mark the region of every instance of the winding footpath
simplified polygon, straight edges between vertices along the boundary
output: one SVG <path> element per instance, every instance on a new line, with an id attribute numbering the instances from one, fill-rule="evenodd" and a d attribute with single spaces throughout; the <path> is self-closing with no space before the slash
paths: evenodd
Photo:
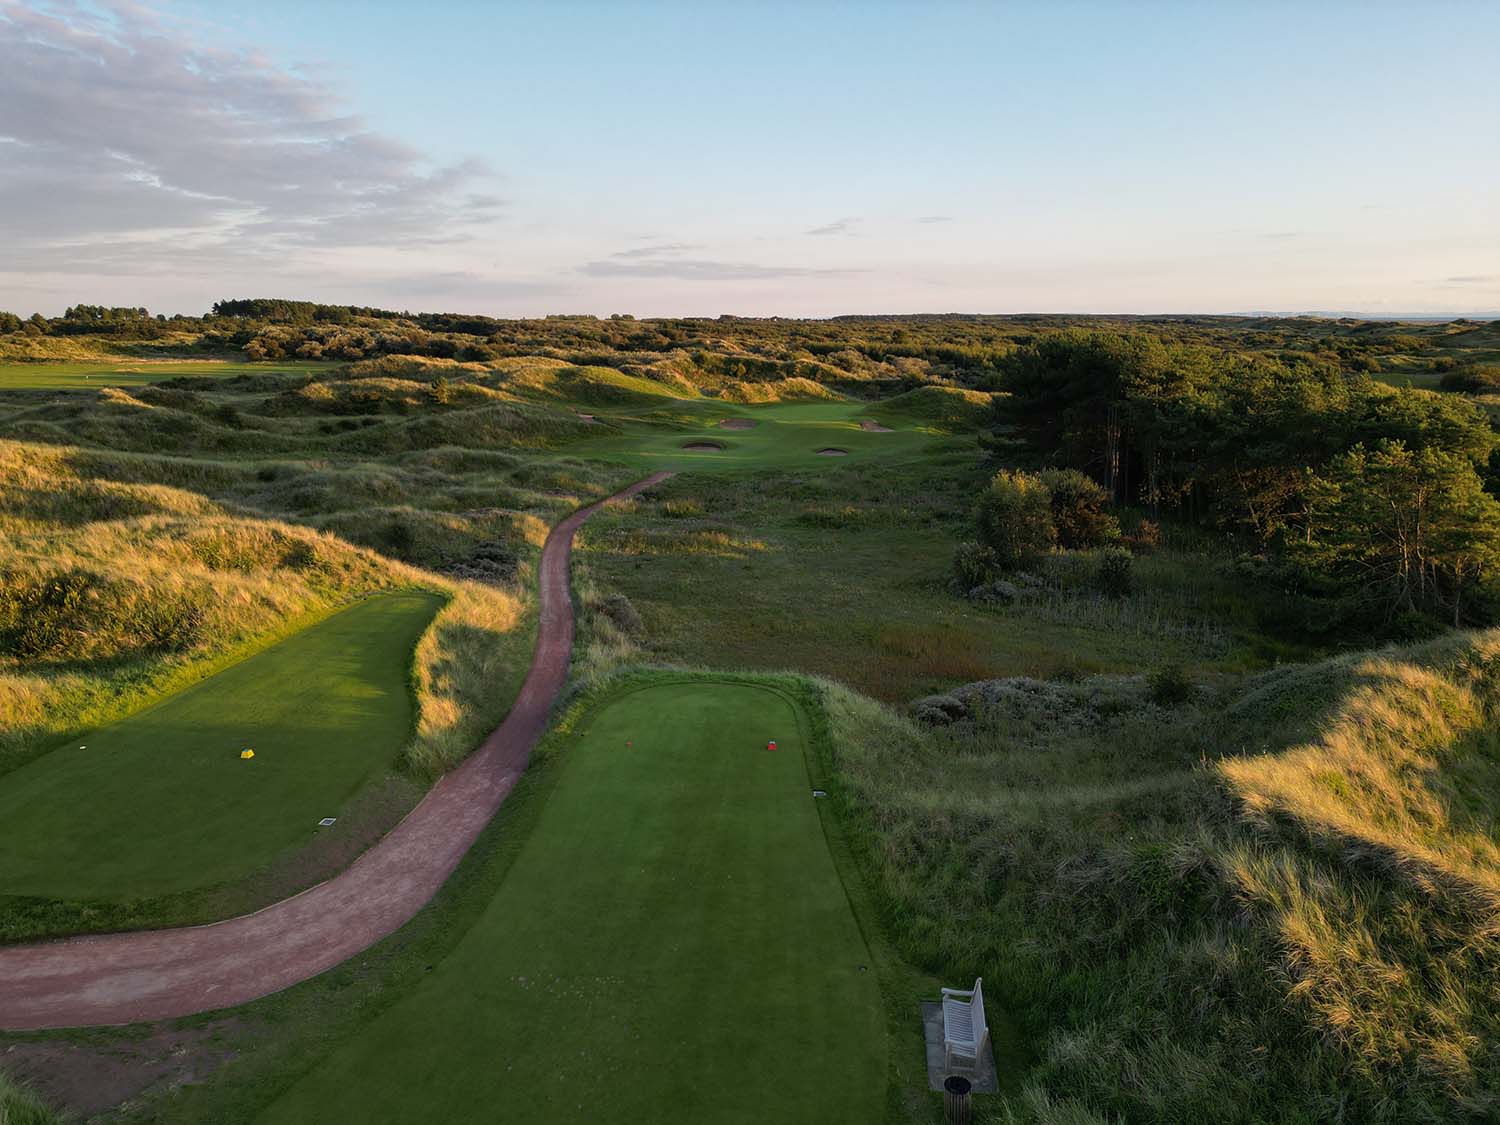
<path id="1" fill-rule="evenodd" d="M 673 474 L 664 471 L 565 517 L 551 532 L 543 548 L 539 570 L 539 622 L 536 646 L 528 676 L 506 719 L 464 763 L 443 778 L 400 824 L 342 873 L 295 896 L 251 914 L 197 927 L 82 937 L 0 948 L 0 1029 L 25 1030 L 119 1024 L 178 1017 L 242 1004 L 288 987 L 330 969 L 401 927 L 433 897 L 514 787 L 550 717 L 551 709 L 567 678 L 574 630 L 568 567 L 574 535 L 581 524 L 608 502 L 630 498 Z"/>

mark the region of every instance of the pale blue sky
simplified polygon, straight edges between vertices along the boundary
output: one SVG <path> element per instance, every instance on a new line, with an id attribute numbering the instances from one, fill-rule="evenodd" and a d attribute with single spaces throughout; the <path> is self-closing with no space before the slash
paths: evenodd
<path id="1" fill-rule="evenodd" d="M 1494 77 L 1500 3 L 583 4 L 177 2 L 117 10 L 0 0 L 0 66 L 53 76 L 10 97 L 0 76 L 0 136 L 23 150 L 25 171 L 8 190 L 0 144 L 0 200 L 13 215 L 36 212 L 11 268 L 0 255 L 0 308 L 46 309 L 83 299 L 197 312 L 213 295 L 254 293 L 512 315 L 552 312 L 818 315 L 896 311 L 1278 311 L 1463 312 L 1500 310 L 1500 94 Z M 88 187 L 72 207 L 47 190 L 49 177 Z M 55 88 L 57 51 L 83 58 Z M 6 126 L 31 110 L 54 130 Z M 134 123 L 160 120 L 171 144 Z"/>

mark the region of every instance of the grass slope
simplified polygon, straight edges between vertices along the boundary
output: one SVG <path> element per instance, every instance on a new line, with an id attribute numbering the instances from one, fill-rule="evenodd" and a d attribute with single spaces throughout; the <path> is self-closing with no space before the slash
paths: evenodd
<path id="1" fill-rule="evenodd" d="M 0 845 L 0 894 L 89 899 L 119 899 L 173 892 L 243 877 L 318 833 L 317 820 L 334 815 L 375 775 L 392 767 L 413 726 L 410 674 L 413 649 L 442 601 L 434 594 L 405 592 L 375 596 L 129 718 L 88 734 L 0 778 L 0 821 L 8 826 Z M 246 762 L 238 755 L 247 746 L 257 754 Z"/>
<path id="2" fill-rule="evenodd" d="M 787 699 L 759 687 L 697 681 L 619 695 L 586 716 L 537 823 L 501 888 L 473 928 L 422 984 L 332 1055 L 262 1116 L 265 1122 L 426 1120 L 544 1122 L 773 1121 L 864 1122 L 881 1119 L 885 1094 L 886 1032 L 874 971 L 825 843 L 808 783 L 802 718 Z"/>
<path id="3" fill-rule="evenodd" d="M 899 951 L 920 967 L 951 978 L 983 974 L 996 1002 L 1018 1019 L 1037 1049 L 1025 1091 L 994 1119 L 1044 1123 L 1342 1121 L 1405 1123 L 1495 1119 L 1500 1112 L 1500 934 L 1500 753 L 1493 720 L 1500 707 L 1500 634 L 1489 632 L 1268 671 L 1220 692 L 1203 690 L 1175 707 L 1156 702 L 1141 677 L 1103 677 L 1074 684 L 1000 680 L 962 693 L 971 717 L 930 731 L 842 690 L 829 690 L 837 769 L 850 798 L 851 822 Z"/>
<path id="4" fill-rule="evenodd" d="M 576 442 L 568 450 L 575 456 L 620 461 L 645 467 L 700 471 L 744 470 L 779 466 L 814 467 L 914 455 L 930 445 L 930 433 L 911 424 L 888 433 L 866 431 L 859 426 L 866 409 L 864 404 L 845 401 L 780 403 L 756 406 L 699 400 L 673 403 L 671 407 L 640 416 L 600 413 L 596 416 L 618 432 Z M 750 429 L 728 429 L 718 423 L 727 419 L 755 423 Z M 707 442 L 723 447 L 716 452 L 686 450 L 686 445 Z M 820 457 L 817 452 L 830 447 L 847 451 L 844 457 Z"/>
<path id="5" fill-rule="evenodd" d="M 150 360 L 68 360 L 33 362 L 0 362 L 0 390 L 47 389 L 85 389 L 106 386 L 140 386 L 180 377 L 224 377 L 251 374 L 273 374 L 312 371 L 324 365 L 309 361 L 285 361 L 269 363 L 252 363 L 236 361 Z"/>

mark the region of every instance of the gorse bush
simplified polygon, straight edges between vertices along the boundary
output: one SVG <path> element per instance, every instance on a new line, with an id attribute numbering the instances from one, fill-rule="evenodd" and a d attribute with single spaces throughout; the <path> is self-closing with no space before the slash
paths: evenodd
<path id="1" fill-rule="evenodd" d="M 1055 469 L 1042 472 L 1039 477 L 1048 490 L 1058 545 L 1066 549 L 1088 549 L 1111 543 L 1119 539 L 1121 532 L 1118 520 L 1105 509 L 1109 498 L 1105 489 L 1090 477 L 1075 469 Z"/>
<path id="2" fill-rule="evenodd" d="M 1193 684 L 1184 667 L 1178 663 L 1169 663 L 1161 666 L 1148 676 L 1148 695 L 1152 702 L 1165 707 L 1174 707 L 1189 701 L 1193 694 Z"/>
<path id="3" fill-rule="evenodd" d="M 1473 393 L 1492 393 L 1500 389 L 1500 364 L 1476 364 L 1463 367 L 1456 367 L 1443 374 L 1439 385 L 1443 390 Z"/>
<path id="4" fill-rule="evenodd" d="M 1032 563 L 1052 548 L 1056 538 L 1056 529 L 1053 521 L 1050 491 L 1038 477 L 1024 472 L 1002 470 L 994 476 L 980 498 L 975 517 L 979 541 L 993 552 L 998 566 L 1003 571 L 1014 571 Z"/>
<path id="5" fill-rule="evenodd" d="M 1095 578 L 1096 585 L 1106 596 L 1118 598 L 1128 596 L 1134 588 L 1134 558 L 1127 549 L 1116 547 L 1109 547 L 1099 553 Z"/>
<path id="6" fill-rule="evenodd" d="M 1000 571 L 999 560 L 995 551 L 987 545 L 976 542 L 961 542 L 956 550 L 953 565 L 954 580 L 960 592 L 966 593 L 974 588 L 988 585 L 996 580 Z"/>

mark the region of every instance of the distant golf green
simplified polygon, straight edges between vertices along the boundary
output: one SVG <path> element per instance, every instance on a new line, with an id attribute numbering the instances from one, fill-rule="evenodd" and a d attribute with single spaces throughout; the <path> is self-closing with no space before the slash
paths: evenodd
<path id="1" fill-rule="evenodd" d="M 809 783 L 798 711 L 780 694 L 753 686 L 702 680 L 654 686 L 616 697 L 591 714 L 564 750 L 539 815 L 498 893 L 457 947 L 415 989 L 332 1053 L 269 1108 L 262 1120 L 276 1125 L 324 1121 L 567 1123 L 860 1123 L 883 1119 L 888 1045 L 875 972 L 828 851 Z"/>
<path id="2" fill-rule="evenodd" d="M 179 377 L 227 377 L 241 374 L 260 373 L 264 374 L 294 372 L 318 366 L 313 361 L 290 361 L 258 363 L 228 360 L 159 360 L 145 361 L 123 358 L 119 360 L 0 362 L 0 390 L 27 389 L 83 389 L 107 386 L 137 386 Z"/>
<path id="3" fill-rule="evenodd" d="M 85 735 L 0 779 L 0 893 L 71 899 L 121 900 L 207 886 L 248 875 L 318 831 L 318 820 L 337 813 L 370 778 L 391 767 L 414 722 L 408 674 L 415 644 L 442 602 L 433 593 L 401 592 L 369 598 L 133 716 Z"/>
<path id="4" fill-rule="evenodd" d="M 929 444 L 934 436 L 916 424 L 892 423 L 890 432 L 869 431 L 860 424 L 869 420 L 866 404 L 855 402 L 790 402 L 756 406 L 703 400 L 683 400 L 645 414 L 614 413 L 602 408 L 595 416 L 620 427 L 623 433 L 584 440 L 567 448 L 570 455 L 638 463 L 644 467 L 701 470 L 830 465 L 915 452 Z M 721 424 L 726 420 L 749 428 L 730 428 Z M 710 449 L 689 448 L 706 444 L 719 447 Z"/>

